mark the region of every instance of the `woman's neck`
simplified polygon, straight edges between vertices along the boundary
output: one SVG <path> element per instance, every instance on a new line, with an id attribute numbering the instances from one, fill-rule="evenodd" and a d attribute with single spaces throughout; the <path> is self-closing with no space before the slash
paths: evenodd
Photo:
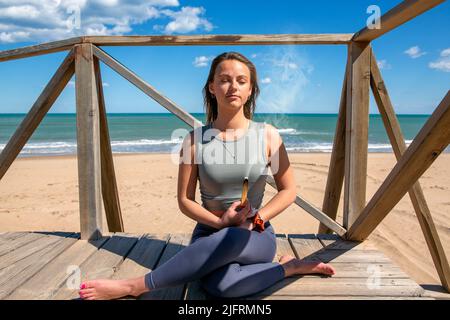
<path id="1" fill-rule="evenodd" d="M 217 117 L 213 122 L 213 124 L 214 128 L 223 131 L 233 129 L 231 130 L 243 129 L 247 129 L 249 124 L 249 120 L 245 117 L 243 113 L 237 113 L 233 115 L 221 114 L 220 112 Z"/>

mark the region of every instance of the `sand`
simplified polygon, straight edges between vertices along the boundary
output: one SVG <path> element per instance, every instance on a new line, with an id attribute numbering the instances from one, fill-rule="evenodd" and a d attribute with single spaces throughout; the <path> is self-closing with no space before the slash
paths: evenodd
<path id="1" fill-rule="evenodd" d="M 56 157 L 18 158 L 0 182 L 0 232 L 11 231 L 80 231 L 77 171 L 77 161 L 75 156 L 58 156 Z M 195 222 L 181 213 L 178 207 L 176 196 L 178 167 L 171 159 L 170 154 L 135 154 L 131 155 L 114 155 L 115 166 L 125 230 L 129 233 L 177 233 L 192 232 Z M 409 197 L 407 194 L 394 208 L 368 239 L 396 263 L 412 278 L 420 284 L 432 285 L 440 283 Z M 447 256 L 450 257 L 450 165 L 450 154 L 442 154 L 419 180 L 422 187 Z M 298 194 L 321 209 L 331 153 L 290 153 L 289 157 L 294 170 Z M 271 221 L 277 233 L 317 233 L 319 223 L 294 203 Z M 389 153 L 369 153 L 367 185 L 367 200 L 369 200 L 381 184 L 396 162 L 394 155 Z M 275 195 L 275 190 L 267 184 L 264 205 Z M 341 197 L 338 222 L 342 223 L 342 207 L 343 201 Z M 200 203 L 200 195 L 197 187 L 196 201 Z M 105 230 L 108 225 L 104 222 Z"/>

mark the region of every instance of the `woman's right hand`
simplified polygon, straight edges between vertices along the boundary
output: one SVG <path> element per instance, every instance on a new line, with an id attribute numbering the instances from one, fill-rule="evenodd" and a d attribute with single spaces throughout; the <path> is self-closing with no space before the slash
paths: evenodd
<path id="1" fill-rule="evenodd" d="M 225 211 L 221 217 L 221 223 L 223 228 L 231 226 L 237 226 L 242 224 L 247 218 L 247 216 L 251 208 L 250 207 L 249 201 L 246 201 L 246 206 L 242 208 L 238 207 L 242 204 L 240 200 L 232 203 L 232 205 Z"/>

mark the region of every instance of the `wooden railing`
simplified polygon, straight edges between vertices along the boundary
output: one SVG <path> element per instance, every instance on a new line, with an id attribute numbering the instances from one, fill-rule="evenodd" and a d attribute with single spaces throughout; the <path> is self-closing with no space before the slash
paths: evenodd
<path id="1" fill-rule="evenodd" d="M 348 55 L 325 193 L 321 210 L 298 195 L 295 201 L 297 205 L 320 221 L 319 233 L 335 233 L 348 239 L 361 241 L 367 238 L 408 191 L 442 284 L 449 292 L 450 286 L 450 268 L 442 245 L 418 180 L 450 142 L 450 93 L 449 91 L 410 145 L 406 147 L 400 127 L 370 44 L 376 38 L 443 2 L 443 0 L 406 0 L 381 17 L 381 29 L 364 29 L 354 34 L 295 34 L 273 35 L 211 35 L 175 36 L 84 36 L 0 52 L 0 62 L 68 50 L 68 54 L 11 138 L 0 155 L 0 175 L 1 179 L 74 74 L 76 78 L 77 146 L 81 239 L 94 239 L 100 237 L 102 232 L 102 200 L 104 205 L 109 231 L 116 232 L 124 230 L 109 136 L 99 61 L 104 63 L 190 126 L 195 128 L 204 125 L 100 48 L 102 46 L 257 45 L 341 44 L 348 46 Z M 398 162 L 372 198 L 366 203 L 366 188 L 368 143 L 369 93 L 371 88 Z M 343 186 L 344 190 L 343 226 L 335 221 Z M 276 175 L 267 177 L 267 183 L 277 190 Z"/>

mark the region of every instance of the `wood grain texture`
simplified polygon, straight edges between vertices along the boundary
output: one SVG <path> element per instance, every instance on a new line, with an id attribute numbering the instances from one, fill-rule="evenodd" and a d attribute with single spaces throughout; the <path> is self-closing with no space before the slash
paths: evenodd
<path id="1" fill-rule="evenodd" d="M 370 72 L 370 43 L 352 43 L 349 47 L 349 61 L 347 71 L 347 83 L 345 139 L 345 170 L 343 227 L 348 230 L 359 215 L 366 203 L 366 187 L 368 148 L 369 104 Z"/>
<path id="2" fill-rule="evenodd" d="M 370 29 L 366 27 L 355 33 L 352 39 L 354 41 L 362 41 L 364 42 L 374 40 L 387 32 L 403 24 L 430 9 L 445 1 L 446 0 L 405 0 L 380 17 L 381 29 Z"/>
<path id="3" fill-rule="evenodd" d="M 97 88 L 95 78 L 95 73 L 93 61 L 93 54 L 92 45 L 88 44 L 82 44 L 75 47 L 76 57 L 75 61 L 76 79 L 76 97 L 77 149 L 78 171 L 81 239 L 100 239 L 102 230 L 102 210 L 101 177 L 100 140 L 99 108 Z"/>
<path id="4" fill-rule="evenodd" d="M 450 266 L 433 220 L 422 189 L 418 180 L 408 191 L 410 197 L 432 258 L 441 282 L 448 292 L 450 290 Z M 371 51 L 372 56 L 371 61 L 371 88 L 390 141 L 395 155 L 398 161 L 406 151 L 407 147 L 401 129 L 400 124 L 395 113 L 391 100 L 377 64 L 375 56 Z"/>
<path id="5" fill-rule="evenodd" d="M 99 114 L 100 136 L 101 177 L 101 185 L 102 195 L 109 232 L 123 232 L 124 228 L 122 215 L 116 178 L 110 140 L 103 90 L 103 84 L 101 75 L 100 66 L 98 59 L 94 57 L 94 66 L 95 76 L 98 98 Z"/>
<path id="6" fill-rule="evenodd" d="M 384 218 L 429 167 L 440 154 L 448 145 L 450 141 L 450 90 L 446 95 L 439 105 L 416 136 L 408 148 L 391 171 L 348 232 L 348 238 L 352 240 L 365 240 Z"/>

